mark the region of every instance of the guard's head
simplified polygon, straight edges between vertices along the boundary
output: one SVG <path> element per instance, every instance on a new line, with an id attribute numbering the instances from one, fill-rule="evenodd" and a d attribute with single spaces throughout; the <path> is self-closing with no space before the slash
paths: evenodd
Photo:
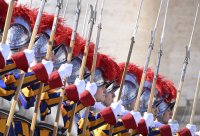
<path id="1" fill-rule="evenodd" d="M 70 77 L 68 78 L 68 82 L 69 84 L 73 84 L 75 81 L 75 79 L 79 77 L 81 65 L 82 63 L 82 55 L 80 55 L 78 56 L 73 58 L 71 62 L 73 66 L 72 73 Z M 84 74 L 83 78 L 85 78 L 83 79 L 88 78 L 89 74 L 87 68 L 85 68 L 84 73 Z"/>
<path id="2" fill-rule="evenodd" d="M 139 67 L 134 64 L 129 64 L 127 68 L 127 73 L 125 79 L 125 81 L 123 85 L 121 98 L 122 104 L 126 109 L 127 110 L 131 110 L 133 109 L 135 105 L 135 101 L 138 93 L 139 84 L 141 79 L 142 71 Z M 125 67 L 125 63 L 121 63 L 120 65 L 119 63 L 120 70 L 119 74 L 120 74 L 118 82 L 121 83 L 121 81 L 123 73 Z"/>
<path id="3" fill-rule="evenodd" d="M 146 79 L 144 83 L 143 90 L 142 94 L 140 98 L 140 104 L 139 111 L 142 113 L 147 112 L 149 100 L 150 99 L 150 95 L 152 87 L 152 84 L 154 76 L 154 72 L 150 69 L 147 70 Z M 159 74 L 157 77 L 156 86 L 154 92 L 154 97 L 158 97 L 161 96 L 161 84 L 162 78 Z"/>
<path id="4" fill-rule="evenodd" d="M 94 77 L 94 81 L 97 85 L 98 88 L 96 94 L 95 93 L 95 98 L 97 102 L 103 102 L 105 101 L 106 91 L 107 93 L 106 87 L 107 87 L 109 83 L 113 82 L 116 78 L 118 73 L 117 73 L 119 68 L 115 61 L 113 60 L 109 57 L 107 55 L 101 54 L 98 53 L 97 58 L 96 67 L 97 67 L 95 71 Z M 90 71 L 92 67 L 93 56 L 93 53 L 92 53 L 88 55 L 87 66 Z M 88 77 L 86 81 L 90 81 L 90 77 Z"/>
<path id="5" fill-rule="evenodd" d="M 13 15 L 13 20 L 9 29 L 8 32 L 6 44 L 8 44 L 9 45 L 12 52 L 13 53 L 21 51 L 27 48 L 31 37 L 31 25 L 29 16 L 28 12 L 29 13 L 28 9 L 25 8 L 20 6 L 21 7 L 15 7 Z"/>
<path id="6" fill-rule="evenodd" d="M 52 15 L 44 13 L 42 17 L 40 22 L 40 26 L 38 30 L 38 34 L 35 40 L 34 46 L 33 47 L 35 55 L 37 62 L 41 62 L 41 60 L 45 58 L 47 51 L 48 47 L 50 43 L 49 41 L 52 27 L 54 20 L 54 15 Z M 65 31 L 65 27 L 61 24 L 62 22 L 59 18 L 58 20 L 54 37 L 53 43 L 51 43 L 52 49 L 52 53 L 51 58 L 54 62 L 54 67 L 57 68 L 62 64 L 63 54 L 64 54 L 66 49 L 63 48 L 63 46 L 67 46 L 64 41 L 65 41 L 66 35 Z M 66 56 L 64 59 L 66 60 Z"/>
<path id="7" fill-rule="evenodd" d="M 36 59 L 38 63 L 42 61 L 42 59 L 44 59 L 46 55 L 48 46 L 48 43 L 50 35 L 50 29 L 47 29 L 47 30 L 37 35 L 37 36 L 35 40 L 35 42 L 33 48 L 35 56 Z"/>
<path id="8" fill-rule="evenodd" d="M 127 73 L 123 87 L 122 92 L 121 98 L 122 104 L 127 110 L 131 110 L 133 109 L 135 105 L 135 101 L 138 93 L 139 85 L 137 81 L 136 76 L 130 73 Z"/>
<path id="9" fill-rule="evenodd" d="M 115 92 L 119 87 L 118 83 L 115 81 L 108 83 L 108 85 L 106 85 L 106 94 L 104 104 L 106 106 L 110 106 L 111 104 L 112 103 L 113 103 L 115 96 L 116 98 Z"/>
<path id="10" fill-rule="evenodd" d="M 155 98 L 155 100 L 153 105 L 154 109 L 158 110 L 156 112 L 156 116 L 159 121 L 163 123 L 168 123 L 169 120 L 172 116 L 172 111 L 175 104 L 176 94 L 176 89 L 173 84 L 173 83 L 167 80 L 163 81 L 162 82 L 162 93 L 161 97 Z"/>
<path id="11" fill-rule="evenodd" d="M 97 91 L 95 95 L 95 98 L 97 102 L 103 102 L 105 101 L 106 87 L 107 83 L 104 78 L 103 75 L 103 73 L 101 69 L 97 68 L 95 71 L 94 77 L 94 81 L 96 84 L 98 88 L 97 87 Z M 90 82 L 90 80 L 91 76 L 88 76 L 85 80 L 86 82 Z"/>
<path id="12" fill-rule="evenodd" d="M 156 111 L 156 118 L 157 118 L 159 122 L 166 124 L 168 123 L 169 119 L 171 119 L 172 115 L 172 111 L 175 104 L 175 102 L 173 102 L 169 103 L 165 101 L 161 98 L 158 98 L 158 99 L 154 101 L 153 107 Z"/>

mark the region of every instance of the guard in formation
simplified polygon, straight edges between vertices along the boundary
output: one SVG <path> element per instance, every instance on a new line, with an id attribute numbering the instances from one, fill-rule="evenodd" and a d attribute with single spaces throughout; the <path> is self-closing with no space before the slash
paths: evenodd
<path id="1" fill-rule="evenodd" d="M 10 136 L 30 136 L 30 129 L 38 95 L 40 95 L 40 86 L 42 82 L 44 85 L 40 100 L 39 110 L 36 121 L 36 127 L 34 131 L 34 136 L 51 136 L 54 132 L 54 124 L 57 114 L 58 105 L 60 101 L 60 96 L 63 90 L 64 94 L 58 125 L 58 130 L 57 135 L 67 135 L 68 129 L 72 129 L 70 135 L 84 135 L 109 136 L 111 130 L 113 135 L 126 136 L 130 135 L 157 136 L 170 136 L 174 135 L 183 136 L 193 136 L 197 135 L 196 125 L 189 124 L 183 129 L 179 129 L 179 125 L 177 121 L 170 121 L 177 93 L 173 83 L 159 74 L 157 79 L 156 86 L 152 108 L 152 113 L 147 112 L 151 89 L 153 81 L 154 73 L 150 68 L 148 68 L 142 94 L 140 98 L 140 104 L 139 111 L 135 111 L 134 109 L 139 87 L 141 81 L 143 69 L 131 62 L 127 68 L 127 73 L 125 77 L 121 97 L 118 102 L 114 102 L 115 98 L 118 94 L 125 66 L 125 63 L 117 63 L 107 55 L 101 53 L 97 53 L 97 60 L 93 59 L 95 47 L 94 43 L 89 44 L 87 59 L 82 80 L 79 75 L 84 55 L 84 49 L 87 41 L 77 33 L 75 39 L 71 63 L 68 63 L 68 55 L 70 52 L 70 43 L 73 33 L 73 29 L 65 25 L 62 18 L 58 19 L 54 40 L 52 44 L 52 54 L 50 60 L 46 60 L 45 57 L 48 51 L 49 41 L 54 20 L 54 16 L 46 13 L 42 14 L 39 28 L 32 50 L 27 49 L 29 44 L 39 11 L 27 7 L 22 5 L 14 5 L 11 24 L 8 30 L 6 43 L 0 43 L 0 97 L 0 135 L 5 135 L 6 124 L 15 93 L 20 82 L 21 70 L 25 72 L 25 76 L 21 88 L 9 131 Z M 0 0 L 0 29 L 1 35 L 3 34 L 8 4 L 4 0 Z M 96 68 L 94 72 L 94 83 L 90 82 L 92 74 L 93 61 L 96 61 Z M 86 118 L 88 118 L 86 126 L 86 132 L 84 132 L 84 123 Z M 86 107 L 90 107 L 88 117 L 86 113 Z M 63 85 L 67 77 L 66 87 Z"/>

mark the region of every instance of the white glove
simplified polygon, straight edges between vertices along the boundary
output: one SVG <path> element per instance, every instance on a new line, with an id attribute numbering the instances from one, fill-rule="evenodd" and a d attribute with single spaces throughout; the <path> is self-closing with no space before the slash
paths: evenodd
<path id="1" fill-rule="evenodd" d="M 85 82 L 84 80 L 81 80 L 78 78 L 77 77 L 74 84 L 76 85 L 79 95 L 85 90 L 85 85 L 86 87 Z"/>
<path id="2" fill-rule="evenodd" d="M 22 52 L 24 52 L 29 65 L 30 67 L 31 63 L 35 60 L 35 55 L 33 50 L 26 49 Z"/>
<path id="3" fill-rule="evenodd" d="M 58 72 L 62 80 L 63 80 L 67 77 L 70 77 L 72 72 L 72 69 L 73 65 L 72 64 L 64 63 L 66 64 L 62 64 L 58 70 Z"/>
<path id="4" fill-rule="evenodd" d="M 199 131 L 195 133 L 195 136 L 200 136 L 200 131 Z"/>
<path id="5" fill-rule="evenodd" d="M 149 113 L 145 112 L 143 118 L 145 121 L 147 128 L 152 127 L 154 124 L 154 117 L 152 113 Z"/>
<path id="6" fill-rule="evenodd" d="M 165 125 L 163 124 L 157 120 L 154 121 L 154 126 L 155 128 L 159 128 L 160 127 Z"/>
<path id="7" fill-rule="evenodd" d="M 97 86 L 95 82 L 92 83 L 88 82 L 87 81 L 86 89 L 86 91 L 87 89 L 94 98 L 95 93 L 96 95 L 97 90 Z"/>
<path id="8" fill-rule="evenodd" d="M 135 120 L 136 124 L 137 126 L 139 122 L 142 117 L 140 112 L 136 112 L 132 111 L 129 113 L 131 113 Z"/>
<path id="9" fill-rule="evenodd" d="M 0 43 L 0 50 L 2 54 L 2 56 L 4 57 L 5 63 L 10 53 L 10 46 L 5 44 Z"/>
<path id="10" fill-rule="evenodd" d="M 52 61 L 47 61 L 44 59 L 43 58 L 42 63 L 44 66 L 49 76 L 52 72 L 53 70 L 53 65 Z"/>
<path id="11" fill-rule="evenodd" d="M 111 107 L 116 119 L 118 119 L 118 116 L 121 115 L 122 108 L 121 101 L 120 101 L 116 103 L 112 103 L 110 107 Z"/>
<path id="12" fill-rule="evenodd" d="M 189 129 L 192 136 L 195 136 L 196 130 L 197 130 L 196 125 L 191 124 L 187 124 L 186 127 L 187 128 Z"/>
<path id="13" fill-rule="evenodd" d="M 178 121 L 170 119 L 168 122 L 168 125 L 170 125 L 171 131 L 174 136 L 178 131 L 179 129 L 179 126 Z"/>
<path id="14" fill-rule="evenodd" d="M 96 102 L 94 106 L 93 107 L 99 112 L 105 108 L 107 108 L 100 102 Z"/>
<path id="15" fill-rule="evenodd" d="M 30 64 L 30 67 L 32 67 L 36 65 L 37 64 L 37 60 L 34 58 L 33 62 Z"/>
<path id="16" fill-rule="evenodd" d="M 131 112 L 125 109 L 124 108 L 123 106 L 122 109 L 121 113 L 123 116 L 129 113 Z"/>

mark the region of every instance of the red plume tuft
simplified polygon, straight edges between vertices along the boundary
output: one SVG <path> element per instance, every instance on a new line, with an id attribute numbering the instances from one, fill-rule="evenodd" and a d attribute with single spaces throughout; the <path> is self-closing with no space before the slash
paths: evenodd
<path id="1" fill-rule="evenodd" d="M 72 33 L 73 30 L 69 27 L 62 27 L 60 26 L 57 30 L 58 37 L 56 34 L 55 41 L 58 43 L 64 43 L 68 48 L 70 45 L 70 44 Z M 77 57 L 80 53 L 83 53 L 83 49 L 85 45 L 85 41 L 82 37 L 81 38 L 77 32 L 75 39 L 74 47 L 73 52 L 73 57 Z M 91 53 L 91 48 L 90 51 Z"/>
<path id="2" fill-rule="evenodd" d="M 120 73 L 119 75 L 120 69 L 120 68 L 116 62 L 114 64 L 116 71 L 117 75 L 116 73 L 116 81 L 115 81 L 118 86 L 120 86 L 121 81 L 119 84 L 118 80 L 120 79 Z"/>
<path id="3" fill-rule="evenodd" d="M 154 74 L 154 73 L 151 68 L 148 68 L 147 71 L 146 77 L 146 81 L 151 82 L 153 82 Z M 143 71 L 143 68 L 142 69 Z"/>
<path id="4" fill-rule="evenodd" d="M 94 54 L 93 53 L 89 53 L 87 58 L 86 67 L 87 67 L 89 71 L 91 71 L 93 62 L 93 56 Z M 97 69 L 100 65 L 101 60 L 103 56 L 101 56 L 103 55 L 98 53 L 97 56 L 96 65 Z"/>
<path id="5" fill-rule="evenodd" d="M 158 92 L 158 96 L 162 96 L 163 95 L 162 91 L 163 93 L 162 88 L 163 75 L 162 77 L 159 73 L 158 75 L 156 84 L 156 88 Z"/>
<path id="6" fill-rule="evenodd" d="M 51 30 L 53 24 L 54 16 L 55 15 L 50 15 L 46 13 L 45 12 L 42 16 L 39 28 L 38 33 L 42 33 L 46 31 L 47 29 Z"/>
<path id="7" fill-rule="evenodd" d="M 127 74 L 128 72 L 136 76 L 138 84 L 139 83 L 140 83 L 142 75 L 142 71 L 137 65 L 130 63 L 129 64 L 127 70 Z M 121 63 L 119 64 L 120 72 L 118 72 L 120 75 L 118 81 L 119 85 L 121 82 L 123 73 L 125 65 L 125 63 Z"/>
<path id="8" fill-rule="evenodd" d="M 53 45 L 58 46 L 61 44 L 65 44 L 66 46 L 66 36 L 67 38 L 66 31 L 66 27 L 65 27 L 59 23 L 57 26 L 55 35 L 54 39 L 54 43 L 56 43 Z"/>
<path id="9" fill-rule="evenodd" d="M 172 82 L 168 80 L 164 80 L 163 82 L 162 80 L 162 87 L 163 93 L 163 97 L 165 100 L 165 101 L 169 103 L 170 102 L 175 99 L 176 99 L 177 92 L 176 88 L 175 88 L 173 83 Z"/>
<path id="10" fill-rule="evenodd" d="M 26 7 L 21 5 L 19 6 L 14 8 L 13 15 L 13 17 L 15 17 L 17 16 L 22 18 L 28 22 L 30 25 L 31 23 L 30 19 L 29 14 L 31 14 L 31 11 Z M 11 18 L 13 19 L 15 18 Z"/>
<path id="11" fill-rule="evenodd" d="M 81 52 L 83 45 L 85 45 L 85 41 L 82 37 L 81 38 L 77 32 L 74 45 L 73 54 L 73 56 L 78 56 Z M 71 35 L 70 38 L 71 40 Z M 71 31 L 72 31 L 72 30 L 71 29 Z M 69 41 L 70 41 L 70 40 L 69 39 Z"/>
<path id="12" fill-rule="evenodd" d="M 65 42 L 67 43 L 65 44 L 69 46 L 70 44 L 71 37 L 72 35 L 72 30 L 73 32 L 72 28 L 68 27 L 66 27 L 66 41 Z M 75 43 L 76 45 L 77 40 L 76 38 Z M 76 37 L 77 37 L 77 36 L 76 35 Z"/>
<path id="13" fill-rule="evenodd" d="M 5 22 L 8 8 L 8 4 L 3 0 L 0 0 L 0 8 L 1 6 L 0 11 L 0 28 L 3 29 Z"/>
<path id="14" fill-rule="evenodd" d="M 94 51 L 95 45 L 92 41 L 89 45 L 88 54 L 95 52 Z M 84 54 L 84 53 L 86 42 L 84 39 L 83 42 L 81 44 L 81 53 Z"/>
<path id="15" fill-rule="evenodd" d="M 158 96 L 162 96 L 163 95 L 162 88 L 162 81 L 163 77 L 159 74 L 158 73 L 156 84 L 156 88 L 158 92 Z M 153 82 L 154 77 L 154 73 L 151 68 L 148 68 L 147 71 L 146 77 L 146 81 L 151 82 Z"/>
<path id="16" fill-rule="evenodd" d="M 67 38 L 66 29 L 62 24 L 62 21 L 64 21 L 60 18 L 59 17 L 56 29 L 56 31 L 54 39 L 55 46 L 57 46 L 63 43 L 66 43 L 66 36 Z M 49 15 L 51 14 L 44 13 L 41 20 L 39 30 L 38 32 L 41 33 L 45 32 L 47 29 L 51 30 L 52 28 L 52 27 L 54 20 L 54 15 Z"/>
<path id="17" fill-rule="evenodd" d="M 118 70 L 116 62 L 106 55 L 102 54 L 101 55 L 101 59 L 99 67 L 103 72 L 104 79 L 110 81 L 114 81 L 117 77 L 118 73 L 117 69 Z"/>
<path id="18" fill-rule="evenodd" d="M 33 30 L 37 16 L 38 12 L 38 9 L 34 8 L 35 9 L 30 9 L 29 16 L 31 24 L 31 27 Z"/>

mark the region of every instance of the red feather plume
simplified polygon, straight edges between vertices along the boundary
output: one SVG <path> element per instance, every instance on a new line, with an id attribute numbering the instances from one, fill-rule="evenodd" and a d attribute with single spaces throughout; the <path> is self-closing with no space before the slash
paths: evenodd
<path id="1" fill-rule="evenodd" d="M 1 6 L 0 11 L 0 28 L 3 29 L 5 22 L 8 8 L 8 4 L 3 0 L 0 0 L 0 8 Z"/>
<path id="2" fill-rule="evenodd" d="M 44 13 L 42 16 L 40 23 L 40 24 L 39 28 L 38 33 L 43 33 L 44 32 L 48 29 L 52 30 L 51 29 L 53 24 L 54 16 L 55 15 L 49 15 L 51 14 Z"/>
<path id="3" fill-rule="evenodd" d="M 109 57 L 109 56 L 102 54 L 101 55 L 101 59 L 100 64 L 98 68 L 99 68 L 103 71 L 103 75 L 104 79 L 110 81 L 114 81 L 116 78 L 118 73 L 117 69 L 118 71 L 118 68 L 116 62 Z"/>
<path id="4" fill-rule="evenodd" d="M 14 18 L 17 17 L 17 16 L 23 18 L 26 22 L 27 20 L 27 24 L 28 23 L 31 25 L 30 17 L 28 16 L 32 13 L 31 12 L 27 7 L 21 5 L 17 7 L 14 7 L 12 19 L 14 22 Z"/>
<path id="5" fill-rule="evenodd" d="M 138 84 L 139 83 L 140 83 L 142 75 L 142 71 L 137 65 L 130 63 L 129 64 L 127 69 L 127 73 L 130 73 L 136 76 Z M 120 76 L 119 75 L 118 81 L 119 85 L 121 82 L 123 73 L 125 65 L 125 63 L 119 63 L 118 65 L 120 69 L 120 72 L 118 72 Z"/>
<path id="6" fill-rule="evenodd" d="M 33 29 L 35 24 L 36 18 L 37 18 L 38 10 L 37 8 L 33 8 L 35 9 L 30 9 L 29 16 L 31 24 L 31 28 Z"/>
<path id="7" fill-rule="evenodd" d="M 56 31 L 54 39 L 55 46 L 57 46 L 63 43 L 65 43 L 67 35 L 66 32 L 66 27 L 63 26 L 62 23 L 63 20 L 60 18 L 59 17 L 57 24 Z M 51 30 L 52 28 L 52 27 L 54 20 L 54 15 L 49 15 L 51 14 L 44 13 L 42 16 L 38 33 L 42 33 L 46 31 L 47 29 Z"/>
<path id="8" fill-rule="evenodd" d="M 79 55 L 80 54 L 82 49 L 85 44 L 85 41 L 82 37 L 81 38 L 77 32 L 75 39 L 74 47 L 73 52 L 73 56 L 75 56 L 75 57 Z M 66 45 L 70 45 L 71 35 L 72 37 L 72 29 L 68 27 L 67 28 L 67 36 L 66 43 L 67 41 Z"/>
<path id="9" fill-rule="evenodd" d="M 162 83 L 163 97 L 164 98 L 166 102 L 170 103 L 172 100 L 176 99 L 177 91 L 174 85 L 171 81 L 167 80 L 163 80 L 165 81 L 162 81 L 161 85 Z"/>
<path id="10" fill-rule="evenodd" d="M 89 53 L 87 57 L 86 67 L 87 67 L 89 71 L 91 71 L 93 62 L 93 56 L 94 54 L 93 53 Z M 98 53 L 97 55 L 96 66 L 97 68 L 100 67 L 100 63 L 102 59 L 103 55 L 102 57 L 102 54 Z"/>
<path id="11" fill-rule="evenodd" d="M 162 83 L 161 85 L 163 77 L 164 76 L 162 76 L 159 74 L 158 73 L 156 84 L 156 88 L 158 92 L 158 96 L 162 96 L 163 95 L 162 88 Z M 147 71 L 146 77 L 146 81 L 151 82 L 153 82 L 154 77 L 154 73 L 151 68 L 148 68 Z"/>
<path id="12" fill-rule="evenodd" d="M 95 45 L 92 41 L 89 45 L 88 54 L 93 53 L 95 48 Z M 81 44 L 81 53 L 84 54 L 85 47 L 86 43 L 86 40 L 84 38 Z"/>
<path id="13" fill-rule="evenodd" d="M 55 41 L 58 46 L 59 44 L 64 43 L 68 48 L 70 45 L 70 44 L 72 33 L 72 29 L 69 27 L 64 27 L 63 25 L 59 25 L 56 32 L 57 35 L 55 37 Z M 82 37 L 81 38 L 77 32 L 75 39 L 74 47 L 73 52 L 73 57 L 77 57 L 81 52 L 82 49 L 85 44 L 85 40 Z M 91 51 L 91 49 L 88 50 L 90 50 L 89 54 Z"/>

